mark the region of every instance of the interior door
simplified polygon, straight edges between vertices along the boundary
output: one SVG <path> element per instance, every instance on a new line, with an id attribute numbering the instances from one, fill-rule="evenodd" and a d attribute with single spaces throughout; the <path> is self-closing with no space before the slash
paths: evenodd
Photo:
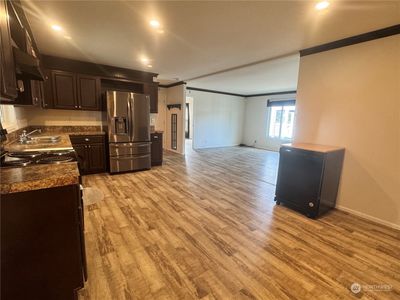
<path id="1" fill-rule="evenodd" d="M 132 112 L 131 133 L 132 141 L 137 142 L 150 141 L 150 99 L 148 95 L 134 94 L 131 100 L 130 108 L 131 106 Z"/>

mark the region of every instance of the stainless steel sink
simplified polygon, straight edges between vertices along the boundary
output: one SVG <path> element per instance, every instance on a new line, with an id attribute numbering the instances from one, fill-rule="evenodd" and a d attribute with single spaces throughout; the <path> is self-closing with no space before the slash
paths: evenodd
<path id="1" fill-rule="evenodd" d="M 21 144 L 54 144 L 60 142 L 61 138 L 61 136 L 32 136 L 34 137 L 28 137 L 30 138 L 26 140 L 19 143 Z"/>

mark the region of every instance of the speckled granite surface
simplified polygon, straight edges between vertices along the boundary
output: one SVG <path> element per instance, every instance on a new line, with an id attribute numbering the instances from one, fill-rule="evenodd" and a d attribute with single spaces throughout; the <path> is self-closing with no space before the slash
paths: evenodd
<path id="1" fill-rule="evenodd" d="M 20 192 L 49 188 L 74 184 L 78 184 L 80 176 L 78 166 L 75 161 L 70 163 L 56 164 L 47 164 L 41 165 L 37 164 L 24 167 L 4 168 L 0 168 L 0 184 L 1 194 Z M 46 135 L 61 135 L 61 140 L 57 143 L 38 143 L 22 145 L 18 143 L 12 143 L 18 138 L 18 134 L 22 133 L 22 129 L 8 135 L 8 142 L 5 146 L 5 150 L 14 152 L 27 151 L 73 150 L 69 135 L 103 135 L 106 133 L 98 126 L 32 126 L 24 129 L 29 132 L 38 128 L 42 129 L 42 134 L 33 134 L 33 136 Z"/>
<path id="2" fill-rule="evenodd" d="M 74 184 L 79 184 L 79 170 L 76 162 L 69 162 L 71 163 L 55 164 L 35 165 L 17 168 L 3 168 L 0 170 L 1 174 L 1 179 L 0 184 L 1 194 L 6 194 L 20 192 L 43 189 Z"/>

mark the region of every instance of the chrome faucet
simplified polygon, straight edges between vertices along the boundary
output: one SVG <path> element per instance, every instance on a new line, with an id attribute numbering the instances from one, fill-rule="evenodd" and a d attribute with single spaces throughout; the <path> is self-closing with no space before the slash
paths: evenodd
<path id="1" fill-rule="evenodd" d="M 30 138 L 29 136 L 34 133 L 37 132 L 41 133 L 41 129 L 36 129 L 28 133 L 27 132 L 26 130 L 23 130 L 21 136 L 20 134 L 19 139 L 20 143 L 26 143 Z"/>

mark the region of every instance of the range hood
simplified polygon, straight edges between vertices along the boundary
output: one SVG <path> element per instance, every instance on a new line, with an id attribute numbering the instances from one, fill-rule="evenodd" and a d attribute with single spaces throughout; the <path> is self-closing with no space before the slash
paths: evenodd
<path id="1" fill-rule="evenodd" d="M 44 76 L 42 71 L 40 67 L 39 60 L 36 58 L 26 53 L 15 47 L 13 47 L 14 61 L 15 59 L 16 68 L 16 72 L 17 74 L 21 74 L 24 78 L 35 80 L 44 81 Z"/>

